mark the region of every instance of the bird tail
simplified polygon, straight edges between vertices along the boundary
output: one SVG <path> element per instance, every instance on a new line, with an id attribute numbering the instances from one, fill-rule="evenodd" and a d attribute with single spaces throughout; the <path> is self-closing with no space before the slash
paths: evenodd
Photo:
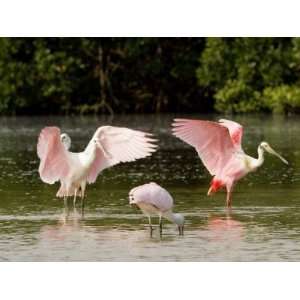
<path id="1" fill-rule="evenodd" d="M 225 185 L 221 180 L 214 178 L 213 178 L 211 182 L 210 188 L 209 189 L 207 195 L 210 196 L 214 193 L 216 192 Z"/>

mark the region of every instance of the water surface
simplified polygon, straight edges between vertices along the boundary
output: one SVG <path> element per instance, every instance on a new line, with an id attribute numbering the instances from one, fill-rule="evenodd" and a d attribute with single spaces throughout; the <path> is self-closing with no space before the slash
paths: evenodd
<path id="1" fill-rule="evenodd" d="M 243 146 L 248 155 L 257 156 L 257 145 L 263 140 L 267 141 L 291 163 L 288 167 L 279 160 L 268 154 L 262 168 L 241 181 L 236 187 L 233 200 L 233 208 L 231 212 L 225 209 L 225 193 L 221 192 L 212 197 L 205 196 L 209 186 L 210 178 L 193 149 L 170 135 L 170 125 L 173 115 L 134 116 L 96 117 L 34 117 L 0 118 L 0 261 L 300 261 L 300 118 L 293 117 L 268 116 L 264 115 L 235 117 L 245 128 Z M 98 126 L 107 124 L 130 127 L 155 133 L 160 140 L 159 151 L 149 158 L 126 164 L 122 164 L 106 170 L 99 176 L 96 184 L 88 186 L 85 216 L 81 218 L 80 207 L 73 209 L 71 201 L 69 209 L 65 211 L 62 200 L 54 198 L 59 184 L 49 185 L 42 183 L 37 173 L 38 161 L 36 154 L 37 136 L 43 127 L 49 125 L 57 125 L 70 135 L 73 142 L 72 151 L 81 151 L 87 143 Z M 175 210 L 184 214 L 186 219 L 185 232 L 184 236 L 178 236 L 177 228 L 166 221 L 162 238 L 156 229 L 151 239 L 147 225 L 147 219 L 136 209 L 128 205 L 128 191 L 134 186 L 154 180 L 168 189 L 175 199 Z M 202 118 L 217 120 L 219 116 L 202 116 Z M 200 115 L 194 116 L 188 118 L 201 118 Z"/>

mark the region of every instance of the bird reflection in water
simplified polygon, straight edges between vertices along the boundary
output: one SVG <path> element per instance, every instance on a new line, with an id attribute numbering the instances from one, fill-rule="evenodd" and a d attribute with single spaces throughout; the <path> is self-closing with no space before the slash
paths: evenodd
<path id="1" fill-rule="evenodd" d="M 64 208 L 62 213 L 61 216 L 60 214 L 56 225 L 46 225 L 41 228 L 41 237 L 45 239 L 62 240 L 66 239 L 69 236 L 74 233 L 78 232 L 81 226 L 80 222 L 82 219 L 81 213 L 78 212 L 76 208 L 75 207 L 71 213 L 68 209 Z"/>
<path id="2" fill-rule="evenodd" d="M 223 217 L 214 215 L 209 216 L 207 227 L 208 231 L 210 232 L 210 236 L 212 240 L 225 240 L 223 239 L 239 240 L 243 237 L 245 229 L 243 223 L 237 220 L 233 219 L 233 218 L 230 212 L 227 212 L 226 216 Z"/>

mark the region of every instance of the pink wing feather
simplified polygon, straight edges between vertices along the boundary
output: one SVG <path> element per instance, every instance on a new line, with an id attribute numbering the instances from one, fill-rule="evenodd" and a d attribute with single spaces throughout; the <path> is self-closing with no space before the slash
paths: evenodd
<path id="1" fill-rule="evenodd" d="M 196 148 L 201 160 L 212 176 L 220 173 L 226 165 L 232 158 L 235 152 L 235 148 L 231 139 L 228 128 L 225 127 L 216 122 L 197 120 L 179 119 L 175 119 L 173 124 L 173 134 L 177 137 Z"/>
<path id="2" fill-rule="evenodd" d="M 230 136 L 234 145 L 238 150 L 242 150 L 242 146 L 243 128 L 239 123 L 229 120 L 224 119 L 220 119 L 219 122 L 219 123 L 229 129 Z"/>
<path id="3" fill-rule="evenodd" d="M 95 182 L 98 175 L 102 170 L 122 162 L 129 162 L 152 155 L 156 150 L 157 145 L 153 144 L 156 140 L 149 137 L 152 135 L 141 131 L 125 128 L 110 126 L 103 126 L 98 128 L 93 137 L 91 143 L 95 138 L 99 140 L 102 146 L 109 157 L 105 156 L 101 149 L 97 148 L 96 158 L 91 168 L 87 179 L 89 184 Z"/>
<path id="4" fill-rule="evenodd" d="M 146 184 L 133 188 L 129 193 L 130 203 L 137 203 L 141 202 L 153 205 L 161 211 L 164 212 L 169 210 L 172 209 L 173 205 L 173 199 L 169 192 L 157 184 L 153 182 Z"/>
<path id="5" fill-rule="evenodd" d="M 41 132 L 39 136 L 37 147 L 37 154 L 40 159 L 39 172 L 41 179 L 45 182 L 51 184 L 63 178 L 68 174 L 69 168 L 68 160 L 65 149 L 60 139 L 60 132 L 59 128 L 55 127 L 45 127 Z"/>

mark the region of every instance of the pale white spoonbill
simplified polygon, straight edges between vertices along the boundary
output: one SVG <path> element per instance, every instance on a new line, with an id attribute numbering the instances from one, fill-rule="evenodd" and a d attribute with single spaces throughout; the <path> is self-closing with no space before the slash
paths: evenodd
<path id="1" fill-rule="evenodd" d="M 150 232 L 151 236 L 153 231 L 151 220 L 151 215 L 158 215 L 159 219 L 160 234 L 162 234 L 162 217 L 178 225 L 179 235 L 183 235 L 184 225 L 184 219 L 183 215 L 176 213 L 172 212 L 174 202 L 172 197 L 168 191 L 157 184 L 153 182 L 138 186 L 132 189 L 129 193 L 129 203 L 137 205 L 148 218 L 149 222 Z"/>
<path id="2" fill-rule="evenodd" d="M 263 164 L 265 151 L 276 156 L 281 159 L 284 163 L 289 164 L 283 157 L 273 150 L 267 142 L 261 142 L 258 147 L 258 158 L 254 158 L 247 155 L 243 150 L 241 145 L 243 132 L 243 127 L 239 124 L 233 121 L 222 119 L 217 122 L 199 120 L 179 119 L 175 119 L 172 130 L 174 135 L 195 148 L 202 162 L 209 172 L 213 177 L 208 193 L 209 196 L 221 188 L 225 187 L 227 191 L 227 196 L 226 201 L 227 207 L 231 207 L 232 201 L 232 193 L 234 184 L 240 179 L 249 173 L 254 171 Z"/>
<path id="3" fill-rule="evenodd" d="M 82 198 L 82 206 L 84 203 L 83 199 L 85 194 L 86 183 L 90 184 L 95 182 L 97 177 L 102 170 L 122 162 L 129 162 L 149 156 L 156 151 L 155 139 L 151 138 L 152 134 L 126 128 L 110 126 L 102 126 L 97 129 L 84 151 L 78 153 L 70 152 L 71 140 L 67 134 L 61 134 L 59 127 L 47 127 L 42 130 L 39 136 L 37 147 L 37 154 L 40 159 L 39 172 L 41 178 L 45 183 L 52 184 L 57 181 L 61 181 L 61 186 L 57 193 L 57 197 L 64 197 L 65 202 L 68 196 L 74 196 L 74 206 L 76 201 L 76 196 L 80 194 Z"/>

